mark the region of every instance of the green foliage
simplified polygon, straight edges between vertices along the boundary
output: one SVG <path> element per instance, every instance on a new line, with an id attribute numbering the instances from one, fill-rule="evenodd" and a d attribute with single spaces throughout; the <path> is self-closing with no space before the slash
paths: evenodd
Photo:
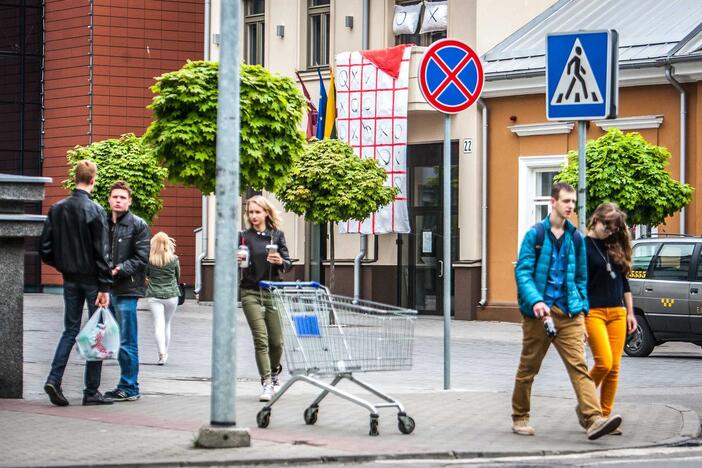
<path id="1" fill-rule="evenodd" d="M 398 192 L 397 188 L 383 186 L 387 175 L 374 159 L 361 159 L 354 154 L 351 146 L 339 140 L 326 139 L 308 144 L 299 160 L 292 170 L 285 186 L 276 193 L 277 198 L 281 201 L 287 210 L 303 216 L 308 220 L 319 224 L 352 220 L 363 220 L 371 214 L 392 201 Z"/>
<path id="2" fill-rule="evenodd" d="M 145 136 L 146 140 L 153 145 L 158 156 L 169 170 L 171 180 L 195 187 L 207 194 L 214 192 L 216 177 L 216 146 L 218 79 L 218 62 L 188 61 L 181 69 L 158 77 L 157 82 L 151 89 L 155 95 L 149 108 L 153 111 L 154 119 Z M 240 185 L 242 191 L 248 186 L 258 190 L 274 191 L 282 185 L 295 160 L 302 151 L 304 136 L 300 128 L 305 102 L 293 79 L 272 74 L 259 65 L 242 65 L 240 95 L 241 114 Z"/>
<path id="3" fill-rule="evenodd" d="M 95 162 L 98 168 L 96 185 L 92 193 L 92 199 L 109 211 L 108 197 L 111 185 L 118 180 L 125 180 L 133 190 L 131 211 L 145 219 L 150 223 L 164 204 L 159 194 L 164 189 L 164 181 L 168 175 L 168 170 L 160 165 L 152 149 L 140 138 L 130 133 L 122 136 L 118 139 L 112 139 L 96 142 L 86 147 L 78 146 L 67 152 L 67 159 L 70 167 L 69 178 L 63 182 L 63 186 L 71 191 L 75 188 L 74 177 L 75 173 L 74 166 L 79 161 L 85 159 Z"/>
<path id="4" fill-rule="evenodd" d="M 586 175 L 587 197 L 586 211 L 589 216 L 599 204 L 610 201 L 618 203 L 627 213 L 629 224 L 655 225 L 664 224 L 665 219 L 689 204 L 692 198 L 693 188 L 686 184 L 682 184 L 672 178 L 665 168 L 671 156 L 666 148 L 649 144 L 638 132 L 624 134 L 618 129 L 613 128 L 597 140 L 588 142 L 586 149 Z M 567 182 L 577 188 L 578 180 L 578 158 L 577 151 L 569 151 L 567 164 L 554 180 Z"/>

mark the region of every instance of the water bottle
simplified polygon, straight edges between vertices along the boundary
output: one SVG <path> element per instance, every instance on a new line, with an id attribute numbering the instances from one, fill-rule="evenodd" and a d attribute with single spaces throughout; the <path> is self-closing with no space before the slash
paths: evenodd
<path id="1" fill-rule="evenodd" d="M 244 243 L 242 239 L 242 243 L 239 247 L 239 250 L 238 255 L 242 257 L 240 264 L 239 263 L 240 268 L 248 268 L 250 263 L 250 254 L 249 249 Z"/>
<path id="2" fill-rule="evenodd" d="M 543 321 L 544 323 L 544 327 L 547 335 L 552 338 L 556 336 L 557 332 L 555 325 L 552 318 L 550 316 L 546 316 Z"/>

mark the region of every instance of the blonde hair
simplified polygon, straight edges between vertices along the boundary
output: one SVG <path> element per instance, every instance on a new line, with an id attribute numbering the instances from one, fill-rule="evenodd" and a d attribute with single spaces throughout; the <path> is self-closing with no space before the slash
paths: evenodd
<path id="1" fill-rule="evenodd" d="M 248 214 L 249 203 L 253 203 L 261 207 L 266 214 L 266 226 L 270 229 L 278 229 L 281 223 L 278 213 L 269 201 L 260 195 L 256 195 L 248 199 L 246 205 L 246 213 L 245 220 L 247 227 L 251 227 L 251 225 Z"/>
<path id="2" fill-rule="evenodd" d="M 164 232 L 159 232 L 153 236 L 150 242 L 150 248 L 149 263 L 158 267 L 163 267 L 172 261 L 175 255 L 175 240 L 171 238 Z"/>

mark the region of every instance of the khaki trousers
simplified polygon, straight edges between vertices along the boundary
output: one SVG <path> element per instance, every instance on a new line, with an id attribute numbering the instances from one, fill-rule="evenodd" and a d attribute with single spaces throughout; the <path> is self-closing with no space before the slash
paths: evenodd
<path id="1" fill-rule="evenodd" d="M 589 374 L 584 351 L 584 333 L 585 327 L 583 314 L 579 314 L 572 318 L 568 317 L 558 307 L 552 307 L 551 312 L 557 331 L 556 337 L 552 339 L 547 335 L 541 319 L 523 317 L 522 325 L 523 333 L 523 343 L 520 361 L 516 376 L 512 399 L 512 421 L 528 420 L 530 415 L 530 400 L 532 383 L 552 342 L 555 346 L 566 368 L 576 395 L 580 411 L 585 419 L 588 427 L 596 417 L 602 416 L 595 385 Z"/>

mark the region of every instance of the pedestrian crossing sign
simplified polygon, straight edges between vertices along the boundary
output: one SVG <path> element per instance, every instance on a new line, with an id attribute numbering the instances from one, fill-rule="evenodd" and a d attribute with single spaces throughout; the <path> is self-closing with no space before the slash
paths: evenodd
<path id="1" fill-rule="evenodd" d="M 584 31 L 573 33 L 555 33 L 547 35 L 546 60 L 547 116 L 548 120 L 584 120 L 612 118 L 616 117 L 618 100 L 618 36 L 615 30 L 605 31 Z"/>

